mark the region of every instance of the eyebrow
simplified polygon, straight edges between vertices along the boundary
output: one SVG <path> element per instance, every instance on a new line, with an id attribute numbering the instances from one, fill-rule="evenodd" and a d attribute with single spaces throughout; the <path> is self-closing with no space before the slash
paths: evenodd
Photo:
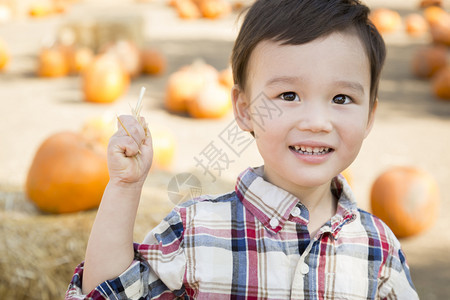
<path id="1" fill-rule="evenodd" d="M 362 95 L 364 95 L 364 88 L 362 84 L 358 82 L 354 81 L 349 81 L 341 80 L 335 82 L 336 86 L 347 88 L 351 89 L 358 93 Z"/>
<path id="2" fill-rule="evenodd" d="M 301 77 L 291 76 L 280 76 L 278 77 L 274 77 L 267 81 L 265 85 L 268 86 L 269 86 L 280 83 L 291 83 L 291 84 L 296 82 L 303 81 Z"/>

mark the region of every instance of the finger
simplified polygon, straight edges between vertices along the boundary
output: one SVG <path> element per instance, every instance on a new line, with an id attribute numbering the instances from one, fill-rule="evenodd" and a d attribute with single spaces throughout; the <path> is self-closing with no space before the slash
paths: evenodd
<path id="1" fill-rule="evenodd" d="M 111 146 L 110 149 L 114 152 L 112 153 L 120 154 L 126 157 L 131 157 L 135 156 L 140 153 L 139 148 L 139 147 L 134 140 L 130 137 L 126 135 L 127 136 L 114 136 L 112 137 L 110 142 Z"/>
<path id="2" fill-rule="evenodd" d="M 146 137 L 150 136 L 150 131 L 148 127 L 148 123 L 146 121 L 144 117 L 140 117 L 140 123 L 142 126 L 144 130 L 145 135 Z"/>
<path id="3" fill-rule="evenodd" d="M 143 141 L 143 142 L 140 148 L 142 152 L 145 156 L 151 156 L 153 155 L 153 151 L 152 138 L 150 131 L 148 131 L 148 134 Z"/>
<path id="4" fill-rule="evenodd" d="M 129 115 L 123 115 L 119 117 L 118 118 L 118 134 L 123 136 L 127 135 L 134 139 L 138 145 L 141 145 L 145 137 L 145 131 L 139 123 L 135 118 Z"/>

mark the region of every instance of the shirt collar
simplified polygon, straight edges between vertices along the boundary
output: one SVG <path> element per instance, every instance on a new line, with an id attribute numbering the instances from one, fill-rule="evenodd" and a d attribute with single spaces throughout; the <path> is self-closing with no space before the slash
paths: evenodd
<path id="1" fill-rule="evenodd" d="M 335 239 L 344 224 L 349 223 L 355 220 L 357 216 L 357 210 L 358 210 L 354 195 L 349 185 L 343 175 L 339 174 L 339 175 L 332 179 L 331 190 L 332 192 L 338 200 L 336 213 L 331 219 L 320 231 L 324 232 L 328 231 L 332 233 Z"/>
<path id="2" fill-rule="evenodd" d="M 309 221 L 309 213 L 306 207 L 301 203 L 297 197 L 263 179 L 263 167 L 249 168 L 242 172 L 238 178 L 235 188 L 237 195 L 245 207 L 271 232 L 275 233 L 280 232 L 295 206 L 300 208 L 299 222 L 307 225 Z M 333 193 L 339 199 L 336 214 L 322 231 L 338 232 L 344 223 L 353 220 L 356 215 L 356 205 L 352 191 L 343 176 L 339 175 L 333 179 L 331 187 Z"/>

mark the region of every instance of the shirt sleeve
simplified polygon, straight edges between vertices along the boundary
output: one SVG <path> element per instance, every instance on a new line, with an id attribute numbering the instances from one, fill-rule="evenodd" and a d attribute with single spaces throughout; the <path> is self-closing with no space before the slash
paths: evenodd
<path id="1" fill-rule="evenodd" d="M 84 262 L 77 266 L 66 293 L 65 299 L 73 300 L 78 299 L 94 300 L 101 299 L 173 299 L 182 296 L 185 292 L 183 281 L 185 271 L 186 261 L 183 245 L 183 238 L 184 228 L 181 216 L 178 209 L 174 209 L 164 220 L 147 235 L 142 244 L 134 243 L 135 257 L 131 265 L 121 274 L 116 278 L 103 282 L 92 291 L 86 295 L 82 295 L 82 281 Z"/>
<path id="2" fill-rule="evenodd" d="M 419 299 L 410 275 L 410 271 L 404 254 L 400 247 L 393 249 L 387 258 L 385 263 L 381 271 L 381 275 L 379 283 L 379 295 L 381 299 L 405 299 L 414 300 Z"/>

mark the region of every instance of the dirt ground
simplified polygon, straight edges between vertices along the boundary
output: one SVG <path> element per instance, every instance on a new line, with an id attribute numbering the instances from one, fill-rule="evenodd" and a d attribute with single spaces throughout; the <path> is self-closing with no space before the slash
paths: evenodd
<path id="1" fill-rule="evenodd" d="M 164 193 L 171 175 L 186 172 L 195 172 L 202 181 L 203 192 L 218 193 L 226 191 L 233 187 L 235 177 L 248 166 L 261 165 L 254 143 L 239 155 L 229 152 L 221 139 L 223 132 L 234 121 L 231 115 L 219 120 L 197 120 L 168 113 L 162 105 L 167 76 L 181 66 L 199 58 L 219 69 L 226 68 L 238 25 L 235 14 L 215 22 L 206 20 L 184 21 L 177 18 L 173 10 L 162 0 L 155 0 L 144 3 L 123 0 L 119 1 L 86 1 L 73 6 L 68 15 L 37 20 L 19 19 L 0 25 L 0 37 L 7 42 L 12 53 L 12 60 L 7 70 L 0 75 L 0 191 L 22 190 L 26 175 L 34 154 L 43 139 L 59 130 L 78 130 L 86 119 L 108 112 L 120 114 L 129 112 L 129 105 L 136 103 L 141 85 L 147 88 L 143 114 L 151 123 L 166 126 L 174 131 L 177 141 L 177 149 L 174 166 L 170 174 L 152 173 L 146 183 L 148 189 L 157 187 Z M 421 299 L 448 299 L 450 292 L 450 219 L 445 213 L 450 210 L 450 192 L 448 188 L 450 180 L 450 102 L 440 101 L 432 96 L 429 82 L 414 78 L 410 71 L 410 60 L 413 52 L 427 42 L 429 37 L 413 39 L 400 32 L 385 36 L 388 47 L 388 55 L 380 86 L 380 101 L 373 131 L 366 140 L 359 156 L 350 169 L 353 176 L 354 191 L 362 208 L 369 209 L 368 200 L 371 185 L 380 172 L 393 165 L 411 165 L 419 167 L 431 173 L 439 184 L 441 195 L 440 215 L 433 228 L 417 236 L 401 240 L 409 262 L 413 279 Z M 81 18 L 89 14 L 97 15 L 140 16 L 144 19 L 143 29 L 145 43 L 157 47 L 167 55 L 169 65 L 165 75 L 158 77 L 142 76 L 134 80 L 126 95 L 112 105 L 96 105 L 84 102 L 80 90 L 80 80 L 76 76 L 54 79 L 41 79 L 35 76 L 37 56 L 42 40 L 53 34 L 69 18 Z M 221 146 L 223 151 L 227 151 L 233 161 L 215 182 L 209 177 L 202 174 L 194 159 L 212 142 Z M 385 6 L 396 8 L 403 16 L 416 10 L 416 1 L 394 1 L 373 0 L 365 2 L 372 7 Z"/>

